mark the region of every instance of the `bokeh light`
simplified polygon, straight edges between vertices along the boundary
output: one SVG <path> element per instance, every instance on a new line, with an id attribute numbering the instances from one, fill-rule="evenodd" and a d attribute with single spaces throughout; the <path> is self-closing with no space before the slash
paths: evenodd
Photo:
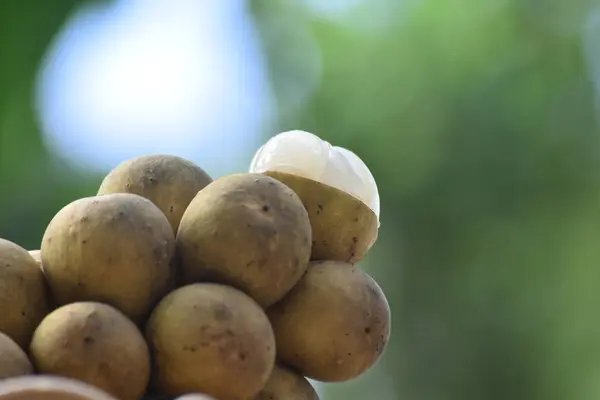
<path id="1" fill-rule="evenodd" d="M 59 35 L 49 53 L 39 79 L 38 107 L 42 126 L 49 146 L 64 157 L 88 168 L 106 170 L 125 159 L 145 153 L 171 153 L 194 160 L 214 176 L 245 169 L 272 111 L 265 65 L 258 37 L 244 0 L 199 2 L 191 0 L 156 1 L 122 0 L 108 6 L 84 6 L 75 13 Z"/>

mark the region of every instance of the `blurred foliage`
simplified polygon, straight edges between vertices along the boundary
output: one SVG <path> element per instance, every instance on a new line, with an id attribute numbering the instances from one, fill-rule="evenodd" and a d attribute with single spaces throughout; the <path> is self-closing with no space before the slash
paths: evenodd
<path id="1" fill-rule="evenodd" d="M 319 89 L 298 118 L 281 121 L 282 129 L 302 127 L 361 154 L 377 178 L 382 198 L 382 232 L 380 241 L 366 264 L 388 293 L 393 312 L 393 340 L 389 352 L 373 373 L 355 383 L 330 387 L 342 400 L 371 398 L 385 376 L 393 382 L 396 394 L 385 398 L 427 399 L 593 399 L 600 393 L 596 379 L 600 365 L 600 324 L 594 310 L 600 298 L 594 289 L 600 276 L 599 262 L 598 187 L 600 152 L 595 95 L 578 33 L 591 9 L 582 2 L 556 2 L 549 9 L 543 2 L 443 0 L 418 2 L 399 9 L 395 25 L 369 35 L 344 25 L 313 18 L 308 23 L 321 48 L 323 76 Z M 295 51 L 294 44 L 270 49 L 276 77 L 278 60 Z M 258 15 L 272 13 L 271 2 L 264 0 Z"/>
<path id="2" fill-rule="evenodd" d="M 566 399 L 591 400 L 600 397 L 600 318 L 595 310 L 600 301 L 600 245 L 600 151 L 597 100 L 588 60 L 600 46 L 585 47 L 581 35 L 595 10 L 593 1 L 500 0 L 492 2 L 465 0 L 408 1 L 390 9 L 390 23 L 380 29 L 358 28 L 357 21 L 371 18 L 368 2 L 342 20 L 321 19 L 290 0 L 255 0 L 252 5 L 270 63 L 272 81 L 280 110 L 279 130 L 302 128 L 357 152 L 374 171 L 382 199 L 382 229 L 379 241 L 363 265 L 382 284 L 393 310 L 393 339 L 383 360 L 365 376 L 347 384 L 327 385 L 327 393 L 338 399 L 400 399 L 423 400 L 482 399 Z M 36 72 L 45 49 L 77 0 L 47 2 L 3 1 L 0 18 L 0 235 L 30 248 L 38 247 L 43 228 L 58 209 L 76 197 L 93 194 L 99 178 L 69 170 L 46 150 L 40 138 L 31 99 Z"/>
<path id="3" fill-rule="evenodd" d="M 31 1 L 3 0 L 0 5 L 0 211 L 0 237 L 7 238 L 29 249 L 39 248 L 42 235 L 49 221 L 60 208 L 74 199 L 95 193 L 99 179 L 71 170 L 46 150 L 39 131 L 34 103 L 34 93 L 38 69 L 48 46 L 74 6 L 82 2 L 77 0 L 58 0 L 46 3 Z"/>

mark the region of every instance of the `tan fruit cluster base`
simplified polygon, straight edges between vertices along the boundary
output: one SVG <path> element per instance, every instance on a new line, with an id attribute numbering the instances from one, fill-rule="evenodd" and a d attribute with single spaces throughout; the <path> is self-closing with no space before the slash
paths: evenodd
<path id="1" fill-rule="evenodd" d="M 213 181 L 201 168 L 182 158 L 165 155 L 139 157 L 119 165 L 106 177 L 96 195 L 76 200 L 62 208 L 48 224 L 39 250 L 28 251 L 14 243 L 0 238 L 0 361 L 0 400 L 138 400 L 142 399 L 219 400 L 314 400 L 319 398 L 306 377 L 323 382 L 341 382 L 357 378 L 375 364 L 383 352 L 390 336 L 390 310 L 385 296 L 378 284 L 354 263 L 364 257 L 377 238 L 378 219 L 363 203 L 336 189 L 300 177 L 275 172 L 231 175 Z"/>

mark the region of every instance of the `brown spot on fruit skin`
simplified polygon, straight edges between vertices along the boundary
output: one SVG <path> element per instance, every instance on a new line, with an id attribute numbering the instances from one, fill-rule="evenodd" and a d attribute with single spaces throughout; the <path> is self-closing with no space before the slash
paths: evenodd
<path id="1" fill-rule="evenodd" d="M 128 160 L 118 165 L 104 178 L 97 195 L 116 193 L 130 193 L 139 195 L 150 200 L 165 214 L 171 225 L 174 233 L 176 233 L 183 213 L 196 194 L 212 181 L 211 177 L 198 166 L 190 161 L 177 156 L 156 154 L 138 157 Z"/>
<path id="2" fill-rule="evenodd" d="M 247 293 L 265 309 L 282 298 L 302 276 L 310 259 L 312 234 L 308 214 L 300 200 L 291 189 L 275 179 L 259 174 L 235 174 L 218 179 L 203 189 L 190 204 L 182 218 L 177 235 L 177 253 L 181 262 L 183 281 L 188 283 L 209 281 L 228 284 Z"/>
<path id="3" fill-rule="evenodd" d="M 154 310 L 146 326 L 146 337 L 155 358 L 154 388 L 157 392 L 174 396 L 195 392 L 207 393 L 218 399 L 252 399 L 262 388 L 269 377 L 275 361 L 275 341 L 272 329 L 266 315 L 256 302 L 242 292 L 229 286 L 217 284 L 197 283 L 180 288 L 167 295 Z M 229 311 L 224 319 L 223 310 Z"/>
<path id="4" fill-rule="evenodd" d="M 268 171 L 263 174 L 274 178 L 291 188 L 299 197 L 307 210 L 311 224 L 313 243 L 311 257 L 311 261 L 326 260 L 344 261 L 352 264 L 363 259 L 378 238 L 378 218 L 368 206 L 356 198 L 340 190 L 313 180 L 292 174 L 273 171 Z"/>
<path id="5" fill-rule="evenodd" d="M 150 201 L 140 196 L 126 193 L 117 193 L 79 199 L 67 205 L 56 214 L 49 224 L 42 240 L 41 255 L 45 275 L 54 298 L 59 305 L 80 301 L 97 301 L 110 304 L 126 314 L 137 323 L 143 322 L 156 302 L 170 290 L 174 280 L 174 273 L 172 265 L 175 248 L 175 239 L 170 225 L 164 214 Z M 86 217 L 86 222 L 82 223 L 82 217 Z"/>
<path id="6" fill-rule="evenodd" d="M 267 311 L 275 333 L 278 356 L 284 364 L 291 366 L 305 376 L 324 382 L 338 382 L 350 380 L 360 375 L 370 368 L 379 358 L 384 350 L 390 335 L 391 316 L 388 303 L 380 287 L 368 274 L 353 265 L 337 261 L 322 261 L 311 263 L 302 279 L 283 299 Z"/>
<path id="7" fill-rule="evenodd" d="M 126 316 L 114 308 L 105 304 L 93 302 L 78 302 L 61 307 L 49 314 L 36 329 L 30 348 L 31 360 L 41 374 L 67 377 L 81 381 L 99 388 L 122 400 L 137 400 L 144 394 L 150 378 L 150 359 L 149 350 L 141 332 Z"/>
<path id="8" fill-rule="evenodd" d="M 216 320 L 221 321 L 225 321 L 229 320 L 232 316 L 233 315 L 231 311 L 224 305 L 223 304 L 219 304 L 214 307 L 214 316 Z"/>

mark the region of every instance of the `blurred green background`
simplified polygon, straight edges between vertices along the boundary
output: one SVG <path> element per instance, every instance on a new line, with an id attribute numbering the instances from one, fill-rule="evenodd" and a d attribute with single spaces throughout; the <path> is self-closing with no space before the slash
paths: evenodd
<path id="1" fill-rule="evenodd" d="M 600 135 L 597 99 L 600 79 L 600 5 L 591 0 L 452 0 L 286 1 L 282 0 L 156 1 L 0 0 L 0 236 L 36 250 L 46 225 L 60 208 L 77 198 L 94 194 L 106 171 L 124 159 L 147 152 L 175 153 L 192 159 L 214 176 L 246 170 L 255 149 L 271 135 L 287 129 L 306 129 L 339 146 L 350 148 L 366 161 L 377 180 L 382 203 L 380 239 L 362 265 L 383 286 L 393 311 L 392 339 L 382 360 L 363 376 L 351 382 L 321 386 L 325 399 L 432 400 L 494 399 L 593 400 L 600 398 L 600 179 Z M 126 9 L 127 19 L 115 17 Z"/>

